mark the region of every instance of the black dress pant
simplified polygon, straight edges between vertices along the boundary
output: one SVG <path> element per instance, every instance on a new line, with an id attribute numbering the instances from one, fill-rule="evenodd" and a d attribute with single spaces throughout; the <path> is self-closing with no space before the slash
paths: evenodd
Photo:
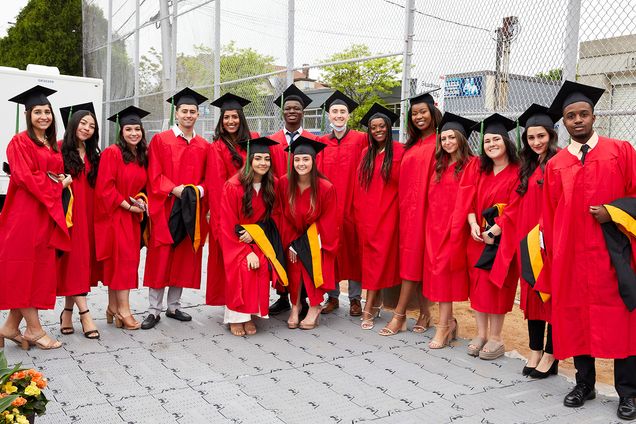
<path id="1" fill-rule="evenodd" d="M 623 397 L 632 398 L 636 397 L 636 356 L 631 356 L 626 358 L 614 360 L 614 384 L 619 397 Z M 595 359 L 588 355 L 574 356 L 574 363 L 576 370 L 576 380 L 577 384 L 584 383 L 590 387 L 594 388 L 596 379 L 595 363 Z"/>
<path id="2" fill-rule="evenodd" d="M 531 350 L 538 351 L 543 351 L 546 353 L 553 354 L 552 332 L 552 328 L 551 324 L 547 323 L 547 335 L 545 338 L 545 345 L 544 340 L 546 322 L 541 320 L 527 320 L 529 339 L 529 346 Z"/>

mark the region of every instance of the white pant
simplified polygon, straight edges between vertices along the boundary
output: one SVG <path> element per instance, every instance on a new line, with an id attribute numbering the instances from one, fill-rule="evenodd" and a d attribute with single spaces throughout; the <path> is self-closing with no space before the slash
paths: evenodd
<path id="1" fill-rule="evenodd" d="M 149 288 L 149 312 L 157 316 L 158 316 L 163 309 L 163 300 L 165 288 L 157 289 Z M 183 288 L 173 286 L 169 286 L 167 296 L 168 311 L 173 312 L 180 308 L 180 299 L 182 294 Z"/>

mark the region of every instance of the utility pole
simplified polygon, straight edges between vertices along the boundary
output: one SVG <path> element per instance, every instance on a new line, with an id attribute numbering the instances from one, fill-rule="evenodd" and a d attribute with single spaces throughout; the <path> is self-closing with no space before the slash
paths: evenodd
<path id="1" fill-rule="evenodd" d="M 511 48 L 511 44 L 518 32 L 518 18 L 513 16 L 503 18 L 503 25 L 496 30 L 496 57 L 495 92 L 495 105 L 494 109 L 498 111 L 502 111 L 507 108 L 509 85 L 509 63 Z"/>
<path id="2" fill-rule="evenodd" d="M 173 69 L 172 68 L 172 30 L 170 21 L 169 0 L 160 0 L 160 21 L 162 50 L 162 90 L 163 94 L 170 92 L 172 88 L 171 79 Z M 164 111 L 164 116 L 169 116 L 170 110 L 164 106 Z M 167 115 L 165 111 L 168 110 Z"/>
<path id="3" fill-rule="evenodd" d="M 562 77 L 562 82 L 566 80 L 576 80 L 576 72 L 578 56 L 579 29 L 580 23 L 581 0 L 569 0 L 567 6 L 567 21 L 565 26 L 564 53 L 564 59 Z"/>
<path id="4" fill-rule="evenodd" d="M 403 70 L 401 92 L 399 134 L 399 142 L 405 143 L 405 137 L 408 108 L 408 100 L 411 95 L 411 66 L 414 32 L 414 24 L 415 0 L 407 0 L 405 7 L 405 28 L 404 43 Z"/>
<path id="5" fill-rule="evenodd" d="M 288 0 L 288 12 L 287 45 L 287 57 L 286 84 L 287 86 L 291 85 L 294 81 L 293 75 L 294 61 L 294 25 L 295 11 L 295 0 Z"/>
<path id="6" fill-rule="evenodd" d="M 220 77 L 221 47 L 220 33 L 221 13 L 220 0 L 215 0 L 214 34 L 214 97 L 215 99 L 220 97 Z M 217 108 L 213 108 L 213 123 L 218 122 L 220 112 Z"/>

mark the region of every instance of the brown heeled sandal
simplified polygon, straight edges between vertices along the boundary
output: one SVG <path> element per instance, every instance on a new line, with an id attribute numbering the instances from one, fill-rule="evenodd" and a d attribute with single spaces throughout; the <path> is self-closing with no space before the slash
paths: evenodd
<path id="1" fill-rule="evenodd" d="M 107 324 L 113 324 L 115 315 L 115 313 L 111 311 L 109 307 L 107 307 L 106 314 L 106 320 Z"/>
<path id="2" fill-rule="evenodd" d="M 450 346 L 450 343 L 454 340 L 456 340 L 457 335 L 457 331 L 458 325 L 456 319 L 452 321 L 447 321 L 450 323 L 445 325 L 443 324 L 438 324 L 436 327 L 436 332 L 434 337 L 429 343 L 429 349 L 441 349 L 447 346 Z M 443 334 L 443 337 L 439 337 L 440 334 Z M 452 322 L 455 324 L 453 325 L 450 324 Z"/>
<path id="3" fill-rule="evenodd" d="M 430 327 L 432 322 L 432 318 L 430 314 L 426 315 L 420 315 L 415 325 L 413 326 L 412 331 L 415 333 L 423 333 L 427 331 Z"/>
<path id="4" fill-rule="evenodd" d="M 13 342 L 20 346 L 24 350 L 29 350 L 29 344 L 27 340 L 23 336 L 21 332 L 18 330 L 12 335 L 8 335 L 0 333 L 0 349 L 4 349 L 4 343 L 5 339 Z"/>
<path id="5" fill-rule="evenodd" d="M 135 318 L 131 315 L 123 316 L 116 312 L 115 317 L 115 324 L 117 328 L 122 328 L 126 330 L 137 330 L 141 327 L 141 323 L 135 320 Z"/>
<path id="6" fill-rule="evenodd" d="M 74 333 L 74 329 L 72 325 L 72 320 L 71 323 L 71 327 L 62 327 L 63 316 L 64 312 L 71 312 L 71 316 L 72 316 L 73 308 L 65 308 L 61 311 L 60 318 L 60 331 L 62 335 L 69 335 Z"/>
<path id="7" fill-rule="evenodd" d="M 374 324 L 375 319 L 380 317 L 381 313 L 381 307 L 379 306 L 377 307 L 371 307 L 371 311 L 376 310 L 378 311 L 375 313 L 364 310 L 362 311 L 361 324 L 361 328 L 364 330 L 370 330 L 374 328 L 375 322 Z"/>
<path id="8" fill-rule="evenodd" d="M 48 350 L 57 349 L 63 346 L 60 341 L 56 340 L 51 337 L 44 331 L 42 333 L 34 337 L 28 337 L 26 334 L 22 336 L 28 343 L 29 347 L 31 346 L 35 346 L 43 350 Z M 47 336 L 49 337 L 49 343 L 44 343 L 41 339 Z"/>

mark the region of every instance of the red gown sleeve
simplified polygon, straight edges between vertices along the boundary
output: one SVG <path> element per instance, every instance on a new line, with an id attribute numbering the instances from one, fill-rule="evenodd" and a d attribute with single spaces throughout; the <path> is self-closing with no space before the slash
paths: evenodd
<path id="1" fill-rule="evenodd" d="M 476 200 L 477 186 L 479 179 L 479 172 L 480 162 L 478 157 L 472 159 L 462 174 L 460 179 L 455 209 L 451 218 L 450 241 L 453 246 L 452 251 L 460 251 L 464 246 L 464 252 L 470 229 L 467 222 L 468 214 L 477 212 Z M 451 270 L 457 270 L 467 267 L 467 259 L 465 254 L 460 255 L 456 255 L 451 258 Z"/>
<path id="2" fill-rule="evenodd" d="M 544 245 L 546 254 L 543 268 L 534 287 L 534 290 L 549 294 L 552 294 L 551 281 L 553 250 L 553 239 L 555 208 L 561 196 L 561 189 L 554 177 L 550 161 L 547 162 L 544 178 L 542 212 L 540 226 L 543 236 Z"/>
<path id="3" fill-rule="evenodd" d="M 65 218 L 62 209 L 61 201 L 62 195 L 62 184 L 53 182 L 47 175 L 47 169 L 40 169 L 30 153 L 28 144 L 30 140 L 22 140 L 19 135 L 15 135 L 9 144 L 6 152 L 8 161 L 11 168 L 11 181 L 19 187 L 23 188 L 45 206 L 51 218 L 64 233 L 68 234 Z M 61 168 L 58 170 L 50 170 L 56 172 L 62 172 Z"/>
<path id="4" fill-rule="evenodd" d="M 321 215 L 317 223 L 318 230 L 320 235 L 321 245 L 322 251 L 335 255 L 338 248 L 338 242 L 339 228 L 337 222 L 336 190 L 334 186 L 330 184 L 325 184 L 320 196 L 321 208 Z"/>
<path id="5" fill-rule="evenodd" d="M 116 183 L 116 179 L 118 171 L 118 167 L 122 160 L 117 157 L 117 152 L 112 149 L 105 149 L 102 154 L 100 160 L 100 167 L 96 182 L 95 190 L 100 214 L 110 214 L 117 209 L 126 198 L 117 190 Z"/>
<path id="6" fill-rule="evenodd" d="M 210 230 L 211 236 L 218 240 L 220 236 L 220 215 L 221 201 L 225 184 L 228 178 L 221 152 L 218 143 L 223 143 L 220 141 L 216 141 L 209 146 L 206 167 L 206 173 L 205 180 L 207 184 L 208 195 L 207 193 L 210 215 Z"/>

